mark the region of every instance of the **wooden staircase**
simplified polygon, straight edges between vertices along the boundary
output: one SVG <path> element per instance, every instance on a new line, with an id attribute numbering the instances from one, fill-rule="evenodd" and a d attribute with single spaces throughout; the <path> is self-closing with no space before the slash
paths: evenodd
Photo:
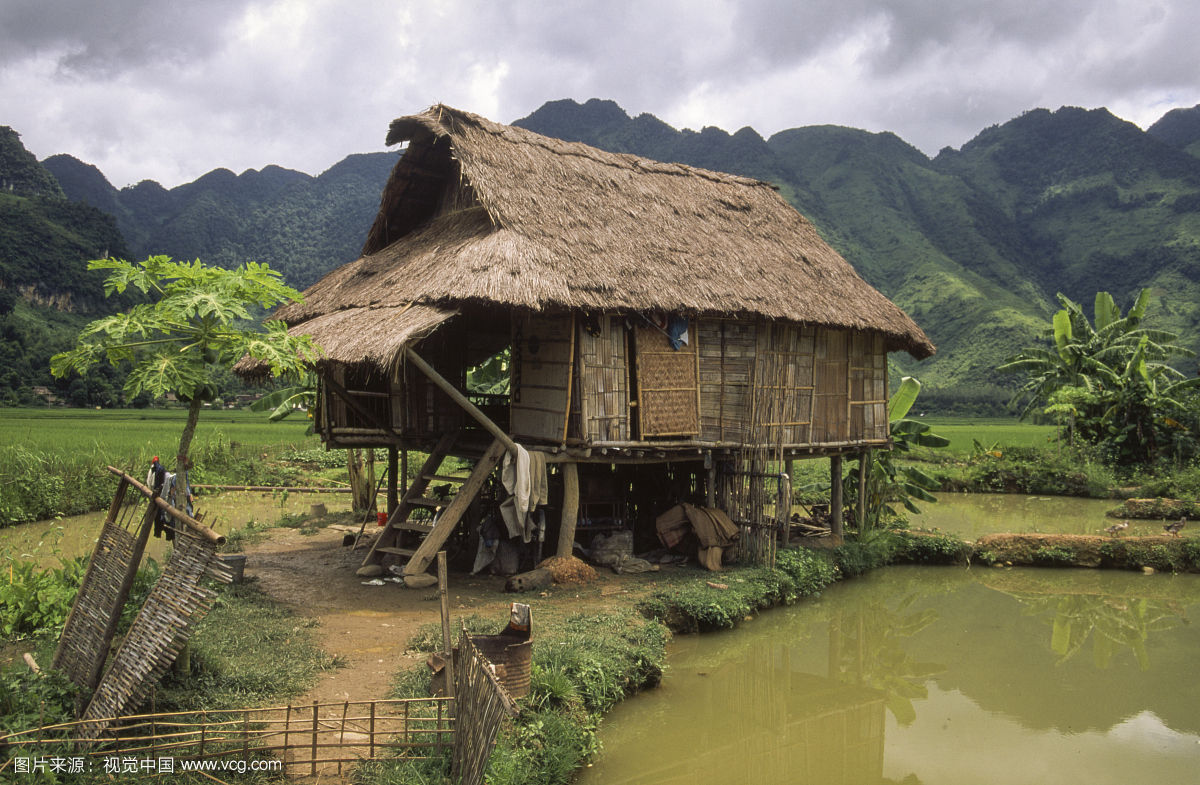
<path id="1" fill-rule="evenodd" d="M 501 440 L 493 441 L 467 477 L 462 477 L 439 474 L 438 470 L 459 435 L 454 432 L 443 436 L 436 445 L 363 561 L 363 566 L 380 564 L 385 554 L 409 557 L 404 569 L 404 575 L 418 575 L 425 572 L 484 485 L 488 477 L 499 463 L 507 449 Z M 457 492 L 443 499 L 430 495 L 430 485 L 434 482 L 461 484 Z M 401 533 L 406 531 L 423 534 L 424 538 L 416 549 L 399 547 Z M 412 512 L 419 508 L 431 509 L 437 516 L 431 521 L 410 520 Z"/>

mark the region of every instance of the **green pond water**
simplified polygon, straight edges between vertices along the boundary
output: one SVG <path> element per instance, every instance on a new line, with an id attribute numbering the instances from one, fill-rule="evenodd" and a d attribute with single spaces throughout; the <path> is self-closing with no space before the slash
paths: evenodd
<path id="1" fill-rule="evenodd" d="M 1082 570 L 892 567 L 831 587 L 821 599 L 767 612 L 732 632 L 678 637 L 672 644 L 663 685 L 622 703 L 607 717 L 600 733 L 604 752 L 577 780 L 580 785 L 767 784 L 1043 785 L 1054 783 L 1183 785 L 1200 781 L 1200 692 L 1195 683 L 1200 648 L 1200 576 Z"/>
<path id="2" fill-rule="evenodd" d="M 910 516 L 910 527 L 935 529 L 972 540 L 989 533 L 1020 533 L 1037 532 L 1063 534 L 1103 534 L 1105 528 L 1117 523 L 1117 519 L 1106 517 L 1106 512 L 1120 506 L 1116 500 L 1021 495 L 1017 494 L 970 494 L 938 493 L 938 503 L 918 503 L 922 514 Z M 1130 527 L 1122 532 L 1121 536 L 1161 535 L 1163 522 L 1130 520 Z"/>
<path id="3" fill-rule="evenodd" d="M 6 575 L 9 560 L 33 561 L 44 567 L 56 567 L 61 559 L 91 554 L 107 514 L 103 511 L 0 528 L 0 564 Z M 295 493 L 288 495 L 252 492 L 225 492 L 200 496 L 196 509 L 211 527 L 224 535 L 251 522 L 268 523 L 277 521 L 285 514 L 297 515 L 307 512 L 312 503 L 324 503 L 330 512 L 341 512 L 349 508 L 349 497 L 345 494 L 311 494 Z M 161 561 L 170 544 L 165 539 L 150 537 L 147 543 L 146 555 Z"/>

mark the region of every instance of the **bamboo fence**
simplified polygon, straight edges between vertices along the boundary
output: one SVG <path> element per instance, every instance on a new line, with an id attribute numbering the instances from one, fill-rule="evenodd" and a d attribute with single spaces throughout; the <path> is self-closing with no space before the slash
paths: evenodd
<path id="1" fill-rule="evenodd" d="M 416 759 L 435 757 L 450 747 L 454 726 L 450 697 L 368 700 L 265 707 L 140 714 L 102 718 L 105 730 L 99 738 L 89 735 L 95 719 L 84 719 L 17 732 L 0 737 L 0 745 L 18 754 L 22 750 L 41 751 L 61 745 L 76 746 L 77 754 L 92 757 L 135 756 L 152 760 L 167 756 L 178 759 L 250 758 L 272 756 L 282 759 L 289 774 L 316 774 L 336 766 L 339 776 L 345 764 L 386 756 Z"/>

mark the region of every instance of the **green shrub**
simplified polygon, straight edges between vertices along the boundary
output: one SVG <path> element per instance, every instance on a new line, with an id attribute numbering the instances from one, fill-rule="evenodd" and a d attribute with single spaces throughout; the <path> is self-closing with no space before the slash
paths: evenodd
<path id="1" fill-rule="evenodd" d="M 1044 546 L 1034 550 L 1032 556 L 1032 560 L 1035 565 L 1048 566 L 1069 566 L 1075 563 L 1075 554 L 1071 551 L 1065 548 L 1050 546 Z"/>
<path id="2" fill-rule="evenodd" d="M 74 720 L 74 702 L 79 690 L 64 674 L 47 669 L 36 675 L 22 660 L 17 662 L 0 672 L 0 731 L 20 731 L 35 727 Z"/>
<path id="3" fill-rule="evenodd" d="M 972 549 L 971 544 L 951 535 L 898 533 L 898 545 L 894 559 L 899 562 L 925 564 L 964 564 L 968 562 Z"/>
<path id="4" fill-rule="evenodd" d="M 945 490 L 965 490 L 977 492 L 1042 494 L 1106 498 L 1118 483 L 1115 475 L 1100 462 L 1079 451 L 1024 447 L 1010 447 L 1000 451 L 980 451 L 970 457 L 957 473 L 950 473 L 944 470 L 936 472 Z"/>
<path id="5" fill-rule="evenodd" d="M 833 562 L 827 555 L 805 548 L 793 548 L 779 551 L 776 557 L 776 568 L 789 575 L 794 582 L 796 597 L 816 596 L 828 586 L 837 580 L 837 571 Z"/>
<path id="6" fill-rule="evenodd" d="M 34 562 L 16 561 L 10 563 L 9 575 L 0 579 L 0 637 L 22 637 L 60 628 L 67 618 L 86 569 L 87 560 L 83 557 L 62 560 L 60 567 L 42 570 Z"/>

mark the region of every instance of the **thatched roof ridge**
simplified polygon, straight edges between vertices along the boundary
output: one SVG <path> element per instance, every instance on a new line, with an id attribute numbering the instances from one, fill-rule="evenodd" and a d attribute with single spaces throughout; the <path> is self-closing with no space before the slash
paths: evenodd
<path id="1" fill-rule="evenodd" d="M 560 141 L 439 105 L 423 113 L 393 121 L 387 142 L 410 142 L 384 191 L 380 211 L 359 260 L 334 270 L 306 292 L 306 302 L 282 309 L 278 315 L 294 325 L 341 309 L 419 304 L 450 306 L 474 302 L 534 309 L 663 311 L 764 318 L 876 331 L 886 334 L 890 346 L 923 358 L 933 352 L 932 344 L 911 318 L 863 280 L 769 184 L 752 179 L 599 150 L 580 143 Z"/>

